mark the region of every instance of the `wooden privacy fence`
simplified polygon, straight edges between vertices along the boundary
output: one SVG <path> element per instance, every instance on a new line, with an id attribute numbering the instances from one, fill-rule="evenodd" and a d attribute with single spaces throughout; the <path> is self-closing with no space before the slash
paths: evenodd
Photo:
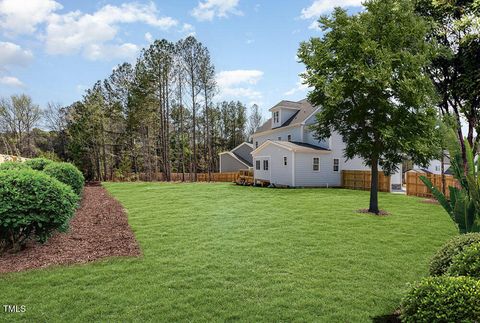
<path id="1" fill-rule="evenodd" d="M 150 173 L 152 174 L 144 173 L 133 173 L 126 176 L 113 176 L 112 180 L 115 181 L 166 181 L 166 176 L 162 173 Z M 227 172 L 225 173 L 210 173 L 210 177 L 208 173 L 197 173 L 197 182 L 206 182 L 210 181 L 215 182 L 235 182 L 238 177 L 238 172 Z M 192 182 L 194 178 L 194 175 L 189 173 L 171 173 L 170 178 L 171 182 L 182 182 L 180 181 Z"/>
<path id="2" fill-rule="evenodd" d="M 349 170 L 342 170 L 342 187 L 357 190 L 370 190 L 371 182 L 371 171 Z M 390 192 L 390 176 L 385 176 L 383 172 L 379 172 L 379 191 L 384 192 Z"/>
<path id="3" fill-rule="evenodd" d="M 438 190 L 442 191 L 442 175 L 431 174 L 419 172 L 410 171 L 406 173 L 406 177 L 407 195 L 422 197 L 426 197 L 429 198 L 434 196 L 431 193 L 422 181 L 421 182 L 420 176 L 426 176 Z M 445 175 L 446 191 L 445 189 L 447 198 L 449 198 L 449 191 L 448 187 L 451 186 L 459 187 L 459 185 L 452 175 Z"/>

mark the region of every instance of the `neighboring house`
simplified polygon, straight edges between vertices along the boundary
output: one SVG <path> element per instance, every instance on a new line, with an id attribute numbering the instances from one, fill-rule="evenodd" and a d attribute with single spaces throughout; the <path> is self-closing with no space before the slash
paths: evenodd
<path id="1" fill-rule="evenodd" d="M 439 175 L 441 174 L 441 161 L 439 160 L 433 160 L 429 163 L 428 167 L 422 167 L 418 165 L 413 165 L 412 171 L 422 171 L 428 173 Z M 445 174 L 449 174 L 452 172 L 449 170 L 451 163 L 450 165 L 450 160 L 448 156 L 447 155 L 444 159 L 444 172 Z"/>
<path id="2" fill-rule="evenodd" d="M 253 160 L 254 179 L 269 182 L 274 185 L 296 187 L 337 187 L 341 186 L 341 170 L 371 170 L 364 163 L 361 158 L 355 158 L 348 160 L 343 156 L 345 145 L 340 135 L 334 131 L 329 139 L 318 141 L 309 127 L 316 122 L 315 115 L 320 108 L 312 106 L 306 99 L 297 102 L 287 101 L 282 101 L 270 109 L 273 116 L 252 135 L 255 150 L 252 152 Z M 401 188 L 402 180 L 401 164 L 399 166 L 399 171 L 391 176 L 392 187 L 396 189 Z"/>
<path id="3" fill-rule="evenodd" d="M 239 145 L 230 151 L 219 153 L 220 161 L 220 173 L 229 172 L 234 172 L 239 170 L 248 169 L 252 168 L 252 157 L 251 153 L 253 150 L 253 144 L 244 142 Z"/>

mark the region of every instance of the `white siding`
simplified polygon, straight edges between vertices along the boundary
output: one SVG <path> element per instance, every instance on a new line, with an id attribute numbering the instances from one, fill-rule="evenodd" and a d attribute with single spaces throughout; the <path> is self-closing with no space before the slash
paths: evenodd
<path id="1" fill-rule="evenodd" d="M 271 184 L 293 186 L 292 177 L 293 172 L 292 169 L 292 152 L 287 149 L 272 144 L 268 144 L 265 148 L 255 153 L 253 157 L 253 166 L 255 179 L 267 180 L 273 183 Z M 263 170 L 263 160 L 269 160 L 269 167 L 268 171 Z M 256 160 L 260 160 L 260 166 L 261 170 L 256 170 Z M 284 165 L 284 157 L 287 157 L 287 166 Z"/>
<path id="2" fill-rule="evenodd" d="M 255 136 L 253 137 L 254 149 L 257 142 L 258 142 L 258 147 L 268 140 L 272 140 L 276 141 L 280 136 L 282 141 L 287 141 L 288 135 L 291 135 L 291 141 L 302 142 L 301 129 L 299 125 L 298 127 L 282 128 L 275 130 L 263 135 Z"/>
<path id="3" fill-rule="evenodd" d="M 331 153 L 321 153 L 317 154 L 313 153 L 303 153 L 297 152 L 295 155 L 295 186 L 303 187 L 314 186 L 326 186 L 333 187 L 341 185 L 341 169 L 337 172 L 333 172 L 333 158 Z M 319 158 L 320 167 L 318 171 L 313 171 L 313 158 L 315 157 Z"/>
<path id="4" fill-rule="evenodd" d="M 439 160 L 431 160 L 430 163 L 427 168 L 419 167 L 421 166 L 415 165 L 414 164 L 413 169 L 417 170 L 421 170 L 425 169 L 430 172 L 437 175 L 441 174 L 441 161 Z M 450 165 L 449 161 L 446 161 L 444 167 L 446 171 L 450 166 Z"/>

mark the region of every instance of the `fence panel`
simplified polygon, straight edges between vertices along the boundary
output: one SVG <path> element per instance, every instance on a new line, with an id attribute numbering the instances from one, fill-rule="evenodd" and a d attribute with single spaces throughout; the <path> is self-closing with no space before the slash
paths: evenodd
<path id="1" fill-rule="evenodd" d="M 357 190 L 370 190 L 371 180 L 371 171 L 349 170 L 342 170 L 342 187 Z M 385 176 L 383 172 L 378 172 L 379 182 L 379 191 L 384 192 L 390 192 L 390 176 Z"/>
<path id="2" fill-rule="evenodd" d="M 406 173 L 407 174 L 406 181 L 407 191 L 407 195 L 430 198 L 434 196 L 431 193 L 422 181 L 421 182 L 420 176 L 424 176 L 429 179 L 432 183 L 438 190 L 442 191 L 442 175 L 423 173 L 415 172 L 411 171 Z M 456 181 L 452 175 L 445 175 L 445 183 L 446 187 L 445 192 L 448 199 L 449 197 L 449 186 L 459 187 L 459 183 Z"/>

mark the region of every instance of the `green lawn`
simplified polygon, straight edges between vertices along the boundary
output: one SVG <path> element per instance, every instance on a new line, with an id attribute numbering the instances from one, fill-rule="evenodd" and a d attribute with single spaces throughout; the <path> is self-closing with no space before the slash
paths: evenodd
<path id="1" fill-rule="evenodd" d="M 388 218 L 356 213 L 356 209 L 368 206 L 368 192 L 334 189 L 308 189 L 288 190 L 244 187 L 227 184 L 108 183 L 106 187 L 128 210 L 130 222 L 145 256 L 138 259 L 112 259 L 86 265 L 54 268 L 0 276 L 0 304 L 27 305 L 27 312 L 23 314 L 0 314 L 0 321 L 23 320 L 72 322 L 113 321 L 117 322 L 136 321 L 265 321 L 370 322 L 373 317 L 391 313 L 398 305 L 407 283 L 426 275 L 428 259 L 441 244 L 456 233 L 455 227 L 439 205 L 420 203 L 418 198 L 389 194 L 380 194 L 381 207 L 392 213 Z"/>

